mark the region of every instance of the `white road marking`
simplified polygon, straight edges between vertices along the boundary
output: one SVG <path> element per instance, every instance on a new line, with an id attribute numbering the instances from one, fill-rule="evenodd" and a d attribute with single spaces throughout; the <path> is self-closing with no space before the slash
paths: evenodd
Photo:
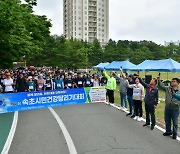
<path id="1" fill-rule="evenodd" d="M 109 105 L 119 110 L 121 110 L 127 113 L 130 113 L 127 111 L 125 111 L 121 109 L 122 108 L 114 104 L 111 104 Z M 155 128 L 156 128 L 161 131 L 164 132 L 165 132 L 165 129 L 161 127 L 156 125 Z M 147 122 L 146 121 L 143 117 L 142 120 L 143 122 Z M 177 137 L 177 140 L 180 141 L 180 137 Z M 107 104 L 109 103 L 104 103 Z"/>
<path id="2" fill-rule="evenodd" d="M 55 111 L 53 111 L 55 110 L 50 107 L 49 109 L 55 118 L 63 133 L 68 146 L 69 152 L 71 154 L 77 154 L 77 152 L 74 144 L 69 133 L 68 132 L 68 131 L 65 126 L 63 122 L 58 115 Z"/>
<path id="3" fill-rule="evenodd" d="M 3 149 L 1 153 L 2 154 L 8 154 L 11 144 L 13 140 L 17 125 L 18 119 L 18 112 L 17 110 L 14 114 L 14 116 L 11 128 L 7 139 Z"/>

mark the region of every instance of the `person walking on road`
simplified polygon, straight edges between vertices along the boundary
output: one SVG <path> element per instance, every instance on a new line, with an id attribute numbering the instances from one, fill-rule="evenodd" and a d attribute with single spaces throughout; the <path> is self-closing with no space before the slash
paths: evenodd
<path id="1" fill-rule="evenodd" d="M 178 126 L 178 120 L 180 104 L 180 100 L 179 100 L 174 97 L 173 98 L 173 94 L 177 94 L 180 95 L 180 90 L 179 86 L 180 80 L 177 78 L 173 78 L 171 81 L 171 86 L 165 86 L 160 80 L 160 76 L 157 77 L 158 81 L 158 85 L 164 90 L 166 95 L 165 104 L 165 111 L 164 116 L 165 114 L 166 131 L 166 132 L 162 135 L 167 136 L 173 135 L 172 138 L 175 139 L 177 138 Z M 171 125 L 171 120 L 173 123 L 173 130 L 172 132 Z"/>
<path id="2" fill-rule="evenodd" d="M 111 72 L 109 76 L 106 72 L 105 70 L 104 73 L 104 74 L 107 79 L 107 83 L 106 87 L 107 91 L 107 95 L 109 99 L 109 103 L 114 104 L 114 90 L 116 90 L 116 79 L 114 77 L 115 73 L 113 72 Z"/>
<path id="3" fill-rule="evenodd" d="M 135 80 L 135 84 L 129 85 L 129 88 L 133 88 L 133 100 L 135 108 L 135 115 L 134 120 L 141 121 L 142 121 L 143 110 L 142 109 L 142 102 L 144 98 L 144 88 L 140 82 L 138 77 L 136 77 Z"/>
<path id="4" fill-rule="evenodd" d="M 152 79 L 150 82 L 150 84 L 145 83 L 140 77 L 140 83 L 146 88 L 146 92 L 144 100 L 145 104 L 146 118 L 146 124 L 143 125 L 143 127 L 149 126 L 150 124 L 150 115 L 151 117 L 151 130 L 153 130 L 156 124 L 155 111 L 156 108 L 158 103 L 158 88 L 156 87 L 157 83 L 157 79 Z"/>

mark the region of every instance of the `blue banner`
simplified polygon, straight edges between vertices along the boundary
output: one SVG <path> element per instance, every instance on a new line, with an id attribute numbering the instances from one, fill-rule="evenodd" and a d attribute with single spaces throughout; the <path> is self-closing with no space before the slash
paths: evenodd
<path id="1" fill-rule="evenodd" d="M 43 91 L 33 92 L 13 93 L 6 93 L 0 94 L 0 113 L 13 112 L 15 111 L 28 110 L 43 108 L 58 106 L 63 106 L 77 104 L 85 104 L 87 97 L 84 88 L 79 88 L 77 89 L 60 90 L 54 91 Z"/>

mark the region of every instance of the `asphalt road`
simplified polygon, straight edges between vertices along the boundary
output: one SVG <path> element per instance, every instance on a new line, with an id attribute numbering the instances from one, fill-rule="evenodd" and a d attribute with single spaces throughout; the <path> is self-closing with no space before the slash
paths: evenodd
<path id="1" fill-rule="evenodd" d="M 180 142 L 174 140 L 169 137 L 164 137 L 160 131 L 156 129 L 152 131 L 148 128 L 142 128 L 143 123 L 135 121 L 130 118 L 125 116 L 125 113 L 102 103 L 97 104 L 93 104 L 79 105 L 63 107 L 58 107 L 54 109 L 64 123 L 73 141 L 76 148 L 78 154 L 154 154 L 180 154 Z M 39 110 L 19 112 L 19 117 L 16 132 L 10 149 L 9 154 L 67 154 L 69 153 L 67 145 L 64 137 L 61 130 L 58 125 L 55 119 L 49 110 L 50 109 L 42 109 L 44 110 Z"/>

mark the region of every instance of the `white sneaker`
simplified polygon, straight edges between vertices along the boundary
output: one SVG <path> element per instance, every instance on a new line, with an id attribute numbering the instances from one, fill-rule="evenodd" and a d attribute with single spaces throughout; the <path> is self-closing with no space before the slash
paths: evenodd
<path id="1" fill-rule="evenodd" d="M 110 103 L 108 102 L 105 103 L 108 105 L 110 105 Z"/>
<path id="2" fill-rule="evenodd" d="M 123 107 L 119 106 L 120 110 L 123 110 Z"/>
<path id="3" fill-rule="evenodd" d="M 122 109 L 125 113 L 126 109 L 125 106 L 124 108 L 123 106 Z"/>
<path id="4" fill-rule="evenodd" d="M 126 108 L 124 108 L 124 112 L 127 112 L 129 110 Z"/>
<path id="5" fill-rule="evenodd" d="M 113 104 L 109 104 L 114 107 L 115 106 L 114 102 Z"/>
<path id="6" fill-rule="evenodd" d="M 132 119 L 137 120 L 138 118 L 138 116 L 136 116 Z"/>
<path id="7" fill-rule="evenodd" d="M 142 117 L 138 117 L 137 121 L 140 122 L 142 121 Z"/>

